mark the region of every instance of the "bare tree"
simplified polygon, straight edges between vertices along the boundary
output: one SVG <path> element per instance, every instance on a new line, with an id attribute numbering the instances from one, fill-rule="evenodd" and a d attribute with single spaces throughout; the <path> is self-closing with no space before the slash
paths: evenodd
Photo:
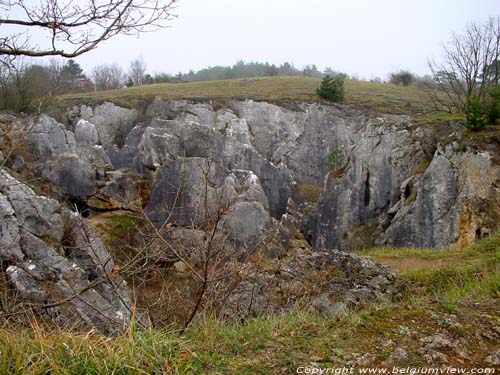
<path id="1" fill-rule="evenodd" d="M 135 86 L 141 86 L 143 83 L 144 78 L 146 70 L 146 65 L 142 58 L 138 58 L 138 59 L 133 60 L 130 64 L 129 72 L 130 78 Z"/>
<path id="2" fill-rule="evenodd" d="M 477 97 L 484 102 L 489 89 L 499 84 L 500 74 L 500 17 L 492 18 L 482 25 L 472 23 L 467 26 L 462 34 L 453 33 L 450 42 L 444 45 L 444 60 L 441 64 L 430 60 L 429 65 L 438 89 L 430 91 L 435 103 L 441 107 L 445 107 L 450 112 L 455 110 L 462 111 L 466 110 L 471 97 Z"/>
<path id="3" fill-rule="evenodd" d="M 32 57 L 47 56 L 59 56 L 70 58 L 78 56 L 95 48 L 102 42 L 119 34 L 132 35 L 156 30 L 166 27 L 175 16 L 171 14 L 178 0 L 89 0 L 84 1 L 74 0 L 63 1 L 57 0 L 43 0 L 36 2 L 25 0 L 0 0 L 0 25 L 4 31 L 0 39 L 0 56 L 4 57 L 4 61 L 10 57 L 23 55 Z"/>
<path id="4" fill-rule="evenodd" d="M 123 87 L 125 80 L 125 75 L 122 68 L 116 64 L 112 64 L 110 65 L 100 65 L 95 67 L 93 71 L 93 77 L 96 89 L 101 90 L 115 89 Z"/>

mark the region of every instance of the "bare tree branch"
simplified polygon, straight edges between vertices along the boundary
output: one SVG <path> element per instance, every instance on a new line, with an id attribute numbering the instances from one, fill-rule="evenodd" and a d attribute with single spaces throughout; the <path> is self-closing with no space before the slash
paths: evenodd
<path id="1" fill-rule="evenodd" d="M 499 84 L 500 78 L 500 17 L 491 18 L 483 25 L 469 24 L 462 34 L 453 33 L 450 41 L 443 46 L 444 54 L 443 64 L 432 61 L 428 63 L 437 87 L 430 90 L 432 99 L 436 106 L 444 107 L 450 111 L 455 110 L 466 111 L 470 97 L 476 97 L 483 101 L 487 98 L 489 89 Z"/>
<path id="2" fill-rule="evenodd" d="M 32 57 L 49 56 L 59 56 L 70 58 L 78 56 L 95 48 L 102 42 L 119 34 L 130 35 L 135 35 L 146 32 L 150 32 L 167 27 L 176 16 L 172 13 L 178 0 L 88 0 L 84 1 L 74 0 L 45 0 L 38 4 L 27 0 L 0 0 L 0 7 L 1 14 L 0 25 L 8 30 L 8 35 L 0 37 L 0 56 L 28 56 Z"/>

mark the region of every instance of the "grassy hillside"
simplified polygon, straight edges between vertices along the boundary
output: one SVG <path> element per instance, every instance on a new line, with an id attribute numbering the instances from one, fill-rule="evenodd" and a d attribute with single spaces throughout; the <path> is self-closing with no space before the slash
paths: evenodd
<path id="1" fill-rule="evenodd" d="M 405 249 L 377 249 L 361 252 L 378 260 L 390 263 L 401 271 L 401 295 L 399 300 L 383 305 L 368 305 L 359 310 L 332 317 L 314 315 L 304 311 L 294 311 L 271 317 L 262 317 L 238 323 L 227 324 L 208 317 L 198 322 L 183 334 L 170 330 L 141 331 L 131 328 L 124 336 L 109 338 L 92 333 L 80 334 L 43 330 L 34 321 L 30 328 L 20 330 L 0 329 L 0 374 L 263 374 L 295 374 L 297 366 L 313 366 L 317 368 L 379 366 L 416 366 L 493 367 L 494 355 L 500 347 L 500 232 L 490 238 L 464 249 L 425 250 Z M 402 350 L 407 354 L 394 363 L 396 349 Z"/>
<path id="2" fill-rule="evenodd" d="M 320 82 L 319 78 L 293 77 L 268 77 L 264 78 L 234 79 L 226 80 L 184 83 L 174 83 L 158 84 L 92 93 L 65 95 L 58 98 L 59 104 L 66 106 L 74 102 L 83 103 L 92 103 L 106 101 L 111 101 L 128 107 L 135 106 L 142 101 L 147 101 L 157 97 L 172 99 L 212 100 L 221 99 L 248 99 L 273 101 L 290 100 L 320 100 L 314 93 Z M 427 93 L 422 89 L 415 87 L 405 87 L 387 84 L 358 81 L 345 81 L 345 88 L 346 94 L 345 103 L 356 105 L 387 113 L 400 113 L 415 114 L 432 110 L 432 106 Z"/>

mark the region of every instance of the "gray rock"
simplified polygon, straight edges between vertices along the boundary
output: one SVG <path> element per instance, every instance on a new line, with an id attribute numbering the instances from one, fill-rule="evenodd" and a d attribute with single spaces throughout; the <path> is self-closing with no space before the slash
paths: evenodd
<path id="1" fill-rule="evenodd" d="M 29 123 L 26 125 L 27 133 L 25 137 L 25 141 L 29 149 L 30 154 L 35 158 L 43 162 L 48 158 L 54 157 L 63 153 L 76 151 L 76 141 L 73 133 L 66 131 L 65 127 L 47 115 L 42 115 L 38 117 L 38 121 L 33 125 Z"/>
<path id="2" fill-rule="evenodd" d="M 423 153 L 419 145 L 415 143 L 411 133 L 405 128 L 405 117 L 372 119 L 360 116 L 355 123 L 348 122 L 342 130 L 338 130 L 338 138 L 335 142 L 336 147 L 341 150 L 337 164 L 326 176 L 324 189 L 313 217 L 313 243 L 316 248 L 351 250 L 356 248 L 372 246 L 377 236 L 377 230 L 387 217 L 389 211 L 400 199 L 400 187 Z"/>
<path id="3" fill-rule="evenodd" d="M 15 212 L 7 197 L 0 193 L 0 235 L 1 233 L 0 242 L 0 259 L 13 259 L 17 261 L 22 261 L 23 257 L 19 242 L 19 230 L 15 216 Z"/>
<path id="4" fill-rule="evenodd" d="M 70 199 L 83 200 L 93 195 L 96 191 L 96 186 L 95 181 L 96 173 L 94 169 L 77 154 L 63 154 L 53 162 L 49 164 L 44 173 L 46 178 L 52 183 L 60 188 L 65 196 Z"/>
<path id="5" fill-rule="evenodd" d="M 443 335 L 437 334 L 438 335 L 426 336 L 419 341 L 425 344 L 421 352 L 425 352 L 427 351 L 436 349 L 441 350 L 453 349 L 457 348 L 457 344 L 452 342 L 449 338 Z"/>
<path id="6" fill-rule="evenodd" d="M 138 125 L 133 127 L 125 140 L 124 146 L 120 148 L 115 145 L 107 149 L 107 153 L 114 168 L 116 169 L 127 168 L 131 168 L 131 166 L 135 166 L 139 171 L 143 171 L 144 169 L 141 162 L 138 167 L 134 164 L 136 159 L 140 161 L 139 154 L 145 151 L 139 148 L 145 130 L 142 126 Z M 154 164 L 151 162 L 145 162 L 148 166 Z"/>
<path id="7" fill-rule="evenodd" d="M 286 167 L 277 167 L 265 159 L 252 148 L 246 145 L 236 142 L 232 139 L 226 137 L 224 148 L 224 164 L 228 170 L 232 170 L 239 169 L 252 171 L 259 179 L 268 201 L 269 205 L 269 211 L 271 216 L 278 219 L 286 212 L 290 195 L 290 185 L 293 181 L 289 171 Z"/>
<path id="8" fill-rule="evenodd" d="M 402 194 L 400 202 L 400 208 L 394 216 L 390 225 L 385 232 L 384 236 L 386 244 L 394 246 L 442 247 L 456 242 L 458 238 L 458 205 L 459 187 L 456 169 L 445 156 L 437 152 L 428 168 L 418 182 L 410 180 L 405 181 L 402 186 Z M 416 199 L 407 206 L 405 191 L 415 189 Z M 413 183 L 414 187 L 408 187 Z"/>
<path id="9" fill-rule="evenodd" d="M 259 179 L 252 171 L 244 170 L 232 170 L 225 180 L 222 189 L 222 194 L 223 204 L 228 207 L 237 202 L 250 202 L 255 201 L 260 203 L 267 211 L 269 207 L 267 198 Z"/>
<path id="10" fill-rule="evenodd" d="M 125 173 L 118 171 L 105 173 L 105 179 L 107 180 L 100 189 L 93 196 L 86 200 L 87 205 L 97 210 L 116 210 L 121 209 L 140 212 L 144 203 L 143 198 L 149 190 L 149 179 L 133 173 Z"/>
<path id="11" fill-rule="evenodd" d="M 6 272 L 9 278 L 10 283 L 13 285 L 20 298 L 34 303 L 43 303 L 47 296 L 45 292 L 26 271 L 16 266 L 11 265 L 7 267 Z"/>
<path id="12" fill-rule="evenodd" d="M 143 170 L 142 166 L 143 166 L 149 169 L 156 169 L 166 162 L 174 159 L 184 154 L 181 150 L 181 142 L 180 138 L 169 133 L 169 131 L 161 128 L 146 127 L 142 135 L 140 143 L 138 145 L 139 151 L 136 162 L 139 164 L 139 170 Z"/>
<path id="13" fill-rule="evenodd" d="M 254 202 L 237 202 L 232 206 L 224 217 L 223 224 L 224 230 L 228 232 L 229 238 L 240 243 L 247 243 L 261 235 L 270 227 L 270 218 L 269 214 L 261 203 L 253 201 Z"/>
<path id="14" fill-rule="evenodd" d="M 86 120 L 80 119 L 75 126 L 75 138 L 78 146 L 84 146 L 91 147 L 99 144 L 99 137 L 95 125 Z"/>
<path id="15" fill-rule="evenodd" d="M 426 247 L 442 247 L 455 242 L 457 239 L 457 211 L 456 202 L 458 194 L 458 190 L 457 177 L 454 168 L 448 159 L 441 155 L 436 155 L 426 172 L 424 173 L 417 196 L 416 204 L 417 228 L 417 232 L 423 234 L 419 246 Z"/>
<path id="16" fill-rule="evenodd" d="M 17 180 L 8 174 L 5 170 L 0 170 L 0 185 L 2 194 L 8 201 L 10 207 L 4 202 L 6 211 L 6 216 L 10 221 L 23 228 L 29 228 L 30 232 L 37 236 L 41 237 L 45 236 L 59 242 L 63 236 L 64 230 L 60 212 L 60 206 L 57 201 L 41 196 L 37 196 L 32 189 Z M 14 231 L 12 223 L 8 228 Z M 6 233 L 9 233 L 8 229 Z"/>
<path id="17" fill-rule="evenodd" d="M 138 115 L 136 110 L 123 108 L 115 105 L 112 103 L 106 102 L 93 108 L 83 105 L 80 109 L 80 115 L 82 119 L 94 124 L 98 134 L 101 145 L 106 149 L 115 144 L 121 147 L 130 131 L 135 124 Z"/>
<path id="18" fill-rule="evenodd" d="M 334 252 L 302 252 L 276 260 L 275 268 L 270 265 L 267 270 L 261 269 L 254 270 L 250 265 L 240 265 L 239 276 L 240 283 L 231 292 L 222 309 L 226 315 L 233 318 L 248 315 L 257 315 L 267 312 L 277 311 L 299 305 L 303 305 L 325 313 L 340 314 L 346 308 L 370 301 L 385 301 L 397 292 L 394 286 L 396 274 L 391 268 L 346 252 L 332 251 Z M 370 287 L 372 279 L 383 275 L 387 280 L 387 285 L 382 289 Z M 318 282 L 320 277 L 324 277 L 325 282 Z M 308 291 L 304 297 L 304 289 Z"/>
<path id="19" fill-rule="evenodd" d="M 145 211 L 152 221 L 161 222 L 167 220 L 178 225 L 190 226 L 203 224 L 207 215 L 214 215 L 219 203 L 215 187 L 222 185 L 222 178 L 217 178 L 223 174 L 216 171 L 216 165 L 203 158 L 193 157 L 190 158 L 182 158 L 164 163 L 157 171 L 154 176 L 151 191 L 150 199 Z"/>
<path id="20" fill-rule="evenodd" d="M 399 364 L 404 362 L 408 359 L 408 355 L 406 351 L 404 349 L 400 348 L 396 348 L 395 350 L 390 353 L 388 360 L 387 358 L 386 363 L 392 365 Z"/>
<path id="21" fill-rule="evenodd" d="M 0 258 L 7 267 L 5 271 L 10 284 L 17 294 L 17 299 L 11 301 L 10 311 L 24 310 L 30 306 L 42 318 L 52 319 L 56 324 L 82 324 L 106 333 L 118 332 L 125 329 L 131 317 L 131 302 L 126 284 L 119 276 L 113 274 L 113 261 L 93 228 L 80 216 L 61 207 L 56 201 L 36 195 L 31 189 L 8 174 L 5 170 L 0 170 Z"/>

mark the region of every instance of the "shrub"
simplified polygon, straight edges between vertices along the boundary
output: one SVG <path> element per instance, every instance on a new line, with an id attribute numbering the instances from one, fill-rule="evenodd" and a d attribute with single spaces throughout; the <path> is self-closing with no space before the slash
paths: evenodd
<path id="1" fill-rule="evenodd" d="M 406 87 L 414 81 L 415 81 L 415 77 L 411 72 L 404 70 L 400 70 L 402 71 L 391 73 L 390 75 L 389 82 L 398 85 L 402 85 Z"/>
<path id="2" fill-rule="evenodd" d="M 334 77 L 327 75 L 322 79 L 320 86 L 316 91 L 318 96 L 325 99 L 337 102 L 343 101 L 344 97 L 344 80 L 343 76 L 339 75 Z"/>
<path id="3" fill-rule="evenodd" d="M 485 126 L 485 115 L 483 109 L 483 105 L 479 98 L 475 96 L 469 98 L 466 114 L 466 128 L 473 131 L 477 131 L 481 129 Z"/>
<path id="4" fill-rule="evenodd" d="M 342 161 L 343 157 L 341 148 L 335 145 L 333 145 L 331 150 L 328 156 L 328 169 L 332 171 L 337 169 Z"/>
<path id="5" fill-rule="evenodd" d="M 500 118 L 500 86 L 496 86 L 489 91 L 490 100 L 487 107 L 487 112 L 488 122 L 492 124 L 496 124 Z"/>

